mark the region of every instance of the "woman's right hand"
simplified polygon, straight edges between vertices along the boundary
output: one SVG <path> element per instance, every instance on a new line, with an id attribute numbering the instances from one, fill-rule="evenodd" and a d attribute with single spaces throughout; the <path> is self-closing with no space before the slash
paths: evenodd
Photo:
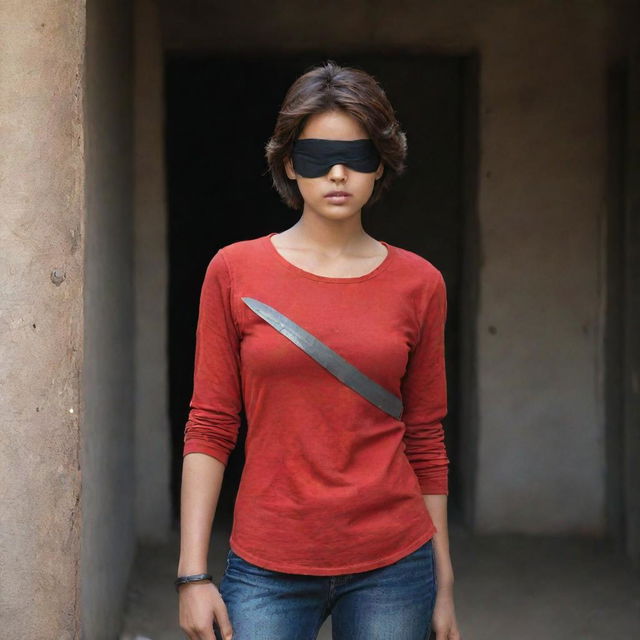
<path id="1" fill-rule="evenodd" d="M 221 633 L 222 640 L 232 640 L 233 632 L 226 606 L 215 584 L 208 582 L 185 583 L 179 587 L 179 624 L 182 630 L 186 633 L 189 640 L 216 640 L 213 624 L 217 623 Z"/>

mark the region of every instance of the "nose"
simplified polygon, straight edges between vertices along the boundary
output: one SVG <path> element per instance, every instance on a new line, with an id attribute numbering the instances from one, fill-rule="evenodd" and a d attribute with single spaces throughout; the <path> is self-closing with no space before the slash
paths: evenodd
<path id="1" fill-rule="evenodd" d="M 345 165 L 341 164 L 334 164 L 330 169 L 328 175 L 329 179 L 335 181 L 342 181 L 346 179 L 347 174 L 347 170 Z"/>

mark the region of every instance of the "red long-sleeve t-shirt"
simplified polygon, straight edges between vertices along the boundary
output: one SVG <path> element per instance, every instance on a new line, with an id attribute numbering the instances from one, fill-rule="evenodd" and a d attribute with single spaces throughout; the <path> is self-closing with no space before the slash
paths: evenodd
<path id="1" fill-rule="evenodd" d="M 193 394 L 184 434 L 184 453 L 207 453 L 225 464 L 237 441 L 242 406 L 248 418 L 244 465 L 235 505 L 230 544 L 233 551 L 251 563 L 270 570 L 311 575 L 337 575 L 365 571 L 391 564 L 417 549 L 437 532 L 421 494 L 448 494 L 448 463 L 442 421 L 447 411 L 444 351 L 444 328 L 447 308 L 445 283 L 440 271 L 422 256 L 382 241 L 389 253 L 379 266 L 361 277 L 330 277 L 313 274 L 287 261 L 270 241 L 274 233 L 226 245 L 211 258 L 202 287 L 197 328 Z M 265 302 L 299 324 L 368 376 L 404 400 L 401 419 L 392 417 L 349 388 L 242 302 L 244 295 Z"/>

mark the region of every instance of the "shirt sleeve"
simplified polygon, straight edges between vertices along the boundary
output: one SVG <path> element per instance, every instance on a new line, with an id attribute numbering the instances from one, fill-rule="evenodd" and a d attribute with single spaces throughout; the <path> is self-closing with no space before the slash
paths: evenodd
<path id="1" fill-rule="evenodd" d="M 406 427 L 404 438 L 405 452 L 418 478 L 423 494 L 448 494 L 448 470 L 449 460 L 446 452 L 442 420 L 447 413 L 447 392 L 445 362 L 444 338 L 447 307 L 446 286 L 442 275 L 438 270 L 438 278 L 425 310 L 419 339 L 409 356 L 409 360 L 402 384 L 403 406 L 403 421 Z"/>
<path id="2" fill-rule="evenodd" d="M 231 305 L 231 279 L 225 258 L 219 250 L 210 261 L 206 271 L 201 291 L 196 336 L 193 391 L 188 418 L 184 431 L 183 457 L 192 452 L 200 452 L 215 457 L 226 465 L 230 454 L 237 443 L 242 405 L 240 373 L 240 336 L 232 314 Z"/>

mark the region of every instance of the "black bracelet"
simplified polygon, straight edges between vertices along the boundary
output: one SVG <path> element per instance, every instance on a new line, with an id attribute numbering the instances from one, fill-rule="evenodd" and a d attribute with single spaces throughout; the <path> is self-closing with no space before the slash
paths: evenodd
<path id="1" fill-rule="evenodd" d="M 213 575 L 206 573 L 197 574 L 178 577 L 174 582 L 176 591 L 179 591 L 179 586 L 182 584 L 188 583 L 208 580 L 213 582 Z"/>

